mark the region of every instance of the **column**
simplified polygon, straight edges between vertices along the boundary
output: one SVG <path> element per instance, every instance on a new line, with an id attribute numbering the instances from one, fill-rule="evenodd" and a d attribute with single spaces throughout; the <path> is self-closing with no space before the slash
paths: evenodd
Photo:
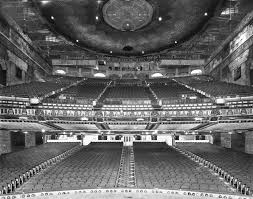
<path id="1" fill-rule="evenodd" d="M 212 133 L 213 140 L 213 144 L 220 146 L 221 146 L 221 133 L 219 132 L 216 132 Z"/>
<path id="2" fill-rule="evenodd" d="M 227 148 L 231 148 L 231 134 L 227 133 L 221 133 L 221 146 Z"/>
<path id="3" fill-rule="evenodd" d="M 11 151 L 11 135 L 9 131 L 7 130 L 0 130 L 0 156 L 1 154 L 10 153 Z"/>
<path id="4" fill-rule="evenodd" d="M 25 148 L 29 148 L 33 146 L 36 146 L 36 138 L 35 133 L 31 132 L 29 132 L 25 134 Z"/>
<path id="5" fill-rule="evenodd" d="M 245 135 L 245 152 L 249 154 L 253 154 L 253 131 L 249 131 L 251 132 L 246 132 Z"/>

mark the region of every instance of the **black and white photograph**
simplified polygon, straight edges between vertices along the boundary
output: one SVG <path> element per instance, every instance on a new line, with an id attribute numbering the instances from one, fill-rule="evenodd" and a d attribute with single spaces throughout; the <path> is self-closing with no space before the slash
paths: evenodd
<path id="1" fill-rule="evenodd" d="M 0 0 L 0 199 L 207 199 L 253 199 L 253 0 Z"/>

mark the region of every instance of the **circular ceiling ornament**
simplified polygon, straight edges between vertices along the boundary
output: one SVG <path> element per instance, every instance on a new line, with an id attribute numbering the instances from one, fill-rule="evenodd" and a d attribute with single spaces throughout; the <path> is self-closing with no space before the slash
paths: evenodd
<path id="1" fill-rule="evenodd" d="M 153 7 L 145 0 L 109 0 L 103 7 L 102 11 L 105 22 L 115 29 L 123 31 L 134 31 L 139 29 L 145 26 L 149 23 L 151 22 L 153 14 Z"/>
<path id="2" fill-rule="evenodd" d="M 131 57 L 132 56 L 145 56 L 171 50 L 189 40 L 201 30 L 206 27 L 208 20 L 213 17 L 223 0 L 103 0 L 98 4 L 96 0 L 54 0 L 45 5 L 37 0 L 32 0 L 33 4 L 44 23 L 53 31 L 71 41 L 76 45 L 91 52 L 117 56 Z M 208 16 L 203 15 L 208 11 Z M 157 19 L 161 17 L 161 22 Z"/>

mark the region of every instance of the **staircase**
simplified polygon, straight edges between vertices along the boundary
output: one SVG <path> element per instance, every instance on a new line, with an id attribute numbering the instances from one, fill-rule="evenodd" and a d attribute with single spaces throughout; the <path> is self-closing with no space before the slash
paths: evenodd
<path id="1" fill-rule="evenodd" d="M 136 186 L 135 167 L 134 154 L 133 147 L 131 146 L 124 146 L 122 149 L 121 159 L 120 162 L 120 166 L 117 179 L 116 186 L 116 187 L 121 188 L 132 188 Z"/>
<path id="2" fill-rule="evenodd" d="M 44 125 L 57 130 L 65 130 L 65 129 L 50 122 L 46 122 L 42 124 Z"/>
<path id="3" fill-rule="evenodd" d="M 146 130 L 155 130 L 159 127 L 160 123 L 148 123 L 145 129 Z"/>
<path id="4" fill-rule="evenodd" d="M 158 102 L 159 100 L 155 93 L 148 85 L 146 81 L 145 80 L 146 88 L 145 86 L 145 91 L 147 95 L 151 101 L 152 105 L 154 109 L 159 110 L 161 109 L 161 107 Z"/>
<path id="5" fill-rule="evenodd" d="M 112 83 L 112 81 L 109 82 L 109 83 L 104 89 L 101 93 L 96 100 L 97 104 L 97 105 L 102 104 L 107 95 L 109 91 L 108 89 Z"/>

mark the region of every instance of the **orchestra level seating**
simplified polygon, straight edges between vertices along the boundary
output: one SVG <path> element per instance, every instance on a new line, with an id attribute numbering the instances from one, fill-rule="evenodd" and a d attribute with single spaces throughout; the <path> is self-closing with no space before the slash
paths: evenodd
<path id="1" fill-rule="evenodd" d="M 218 166 L 222 168 L 231 175 L 240 180 L 240 181 L 248 186 L 250 186 L 251 190 L 253 190 L 253 155 L 247 154 L 242 152 L 234 151 L 233 150 L 224 148 L 219 146 L 206 143 L 199 144 L 187 143 L 181 143 L 177 145 L 181 148 L 191 152 Z"/>
<path id="2" fill-rule="evenodd" d="M 48 170 L 47 170 L 41 175 L 36 176 L 23 186 L 21 191 L 28 192 L 50 191 L 55 190 L 69 190 L 73 189 L 94 188 L 112 188 L 116 186 L 116 182 L 119 169 L 119 166 L 122 148 L 122 143 L 93 143 L 86 147 L 83 148 L 74 154 L 70 156 L 63 161 L 57 164 Z"/>
<path id="3" fill-rule="evenodd" d="M 196 163 L 187 157 L 181 154 L 173 148 L 169 147 L 164 143 L 134 143 L 135 165 L 135 170 L 137 182 L 137 187 L 142 188 L 154 188 L 175 189 L 190 190 L 210 192 L 229 193 L 233 192 L 227 186 L 215 176 L 210 173 L 206 168 L 200 166 Z"/>
<path id="4" fill-rule="evenodd" d="M 56 156 L 57 156 L 74 147 L 77 146 L 77 143 L 48 143 L 46 144 L 19 151 L 7 154 L 4 154 L 0 156 L 0 191 L 2 187 L 2 186 L 6 186 L 8 182 L 9 183 L 16 178 L 19 178 L 20 175 L 22 175 L 34 167 Z"/>

